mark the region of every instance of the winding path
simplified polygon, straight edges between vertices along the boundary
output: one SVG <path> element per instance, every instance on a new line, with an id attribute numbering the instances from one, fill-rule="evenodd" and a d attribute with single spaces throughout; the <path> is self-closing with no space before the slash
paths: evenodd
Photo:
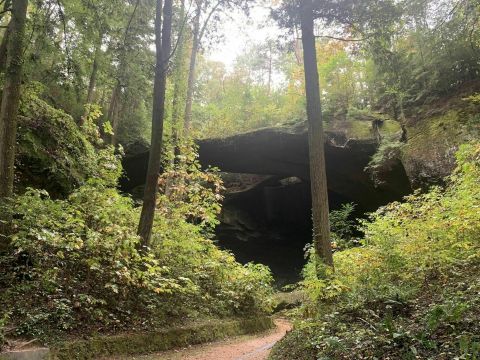
<path id="1" fill-rule="evenodd" d="M 276 328 L 269 332 L 257 335 L 245 336 L 223 341 L 203 345 L 195 346 L 185 349 L 159 353 L 158 354 L 131 358 L 141 360 L 236 360 L 266 360 L 272 347 L 291 329 L 291 325 L 285 320 L 279 319 L 275 321 Z"/>

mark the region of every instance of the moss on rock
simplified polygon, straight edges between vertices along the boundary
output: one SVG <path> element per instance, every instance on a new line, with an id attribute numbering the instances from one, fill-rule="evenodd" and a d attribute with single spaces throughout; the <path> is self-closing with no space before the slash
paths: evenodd
<path id="1" fill-rule="evenodd" d="M 83 183 L 85 179 L 95 174 L 98 165 L 95 148 L 87 139 L 85 135 L 77 125 L 71 116 L 60 110 L 56 109 L 37 96 L 36 91 L 27 88 L 23 95 L 21 102 L 17 139 L 18 143 L 16 163 L 17 187 L 22 188 L 29 186 L 45 189 L 53 194 L 63 195 L 69 193 L 76 186 Z"/>
<path id="2" fill-rule="evenodd" d="M 337 120 L 327 121 L 325 124 L 325 128 L 327 135 L 331 136 L 331 134 L 342 134 L 346 140 L 369 141 L 377 141 L 381 138 L 401 137 L 402 129 L 400 123 L 383 114 L 356 110 L 349 114 L 345 120 Z"/>
<path id="3" fill-rule="evenodd" d="M 420 187 L 441 182 L 443 178 L 450 174 L 455 166 L 455 154 L 461 144 L 479 137 L 480 123 L 478 119 L 478 106 L 473 106 L 465 102 L 457 102 L 449 108 L 445 109 L 442 113 L 436 112 L 414 121 L 409 121 L 406 125 L 407 140 L 401 151 L 401 159 L 413 187 Z"/>

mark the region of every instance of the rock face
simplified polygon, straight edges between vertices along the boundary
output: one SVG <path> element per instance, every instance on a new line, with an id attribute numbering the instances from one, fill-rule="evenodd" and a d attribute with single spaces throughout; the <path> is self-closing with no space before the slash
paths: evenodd
<path id="1" fill-rule="evenodd" d="M 480 136 L 480 123 L 479 119 L 480 107 L 480 101 L 469 100 L 469 95 L 480 89 L 480 84 L 473 84 L 473 88 L 469 88 L 458 94 L 448 99 L 443 99 L 420 110 L 414 116 L 410 116 L 404 127 L 406 134 L 406 142 L 401 151 L 400 157 L 413 187 L 418 188 L 442 182 L 443 178 L 449 175 L 455 167 L 455 154 L 460 144 L 473 140 L 478 140 Z"/>
<path id="2" fill-rule="evenodd" d="M 72 117 L 63 111 L 53 107 L 43 100 L 34 92 L 29 90 L 22 95 L 17 136 L 16 175 L 16 191 L 21 192 L 27 187 L 34 187 L 47 190 L 52 196 L 59 197 L 66 196 L 76 187 L 85 182 L 88 178 L 97 176 L 99 167 L 95 148 L 89 141 L 86 135 L 80 130 Z"/>
<path id="3" fill-rule="evenodd" d="M 366 117 L 354 121 L 336 122 L 332 124 L 326 124 L 326 156 L 329 191 L 346 200 L 359 204 L 362 209 L 370 211 L 391 201 L 400 199 L 411 191 L 410 183 L 400 161 L 395 162 L 382 177 L 383 181 L 381 186 L 377 186 L 365 170 L 372 156 L 377 150 L 380 140 L 385 137 L 402 137 L 402 129 L 396 122 L 375 117 Z M 214 166 L 227 173 L 242 174 L 251 174 L 256 176 L 273 177 L 279 179 L 295 177 L 307 182 L 309 178 L 308 135 L 305 122 L 292 125 L 262 129 L 226 138 L 200 140 L 198 143 L 200 160 L 203 166 Z M 137 147 L 134 151 L 127 149 L 123 164 L 126 175 L 121 183 L 121 189 L 128 191 L 143 184 L 148 161 L 148 153 L 146 147 Z M 248 183 L 234 186 L 248 186 Z"/>
<path id="4" fill-rule="evenodd" d="M 296 281 L 304 264 L 304 246 L 311 242 L 311 204 L 309 175 L 308 134 L 306 124 L 301 124 L 263 129 L 222 139 L 210 139 L 199 141 L 200 162 L 206 166 L 215 166 L 228 173 L 225 183 L 228 191 L 224 202 L 220 225 L 217 229 L 217 238 L 220 246 L 232 250 L 240 262 L 252 261 L 269 264 L 279 285 Z M 398 123 L 376 117 L 368 117 L 351 121 L 326 124 L 326 157 L 330 207 L 334 209 L 347 202 L 357 203 L 358 215 L 373 210 L 393 200 L 398 200 L 411 191 L 410 183 L 400 161 L 396 159 L 382 174 L 382 186 L 377 186 L 365 169 L 376 152 L 382 138 L 401 140 L 403 132 Z"/>
<path id="5" fill-rule="evenodd" d="M 388 174 L 383 174 L 386 181 L 380 187 L 375 185 L 368 173 L 364 170 L 378 147 L 380 138 L 387 136 L 401 137 L 401 127 L 390 120 L 360 120 L 352 126 L 352 122 L 340 123 L 327 126 L 326 156 L 329 191 L 357 204 L 366 210 L 374 210 L 379 206 L 400 198 L 411 191 L 407 176 L 400 162 L 391 168 Z M 263 129 L 222 139 L 210 139 L 199 141 L 200 162 L 204 165 L 216 166 L 227 173 L 244 173 L 268 175 L 283 178 L 296 177 L 307 182 L 309 178 L 308 135 L 306 125 L 302 123 L 296 125 Z"/>
<path id="6" fill-rule="evenodd" d="M 295 124 L 258 130 L 226 138 L 208 139 L 198 141 L 200 161 L 203 166 L 214 166 L 225 172 L 224 177 L 227 192 L 220 224 L 217 229 L 217 238 L 219 245 L 232 251 L 240 262 L 253 261 L 270 265 L 279 285 L 298 280 L 298 275 L 305 261 L 303 248 L 311 241 L 311 228 L 308 141 L 308 134 L 305 122 Z M 465 134 L 458 126 L 459 111 L 450 122 L 446 120 L 446 113 L 432 115 L 424 121 L 411 121 L 402 127 L 397 122 L 377 116 L 363 116 L 343 122 L 326 123 L 326 141 L 325 145 L 330 207 L 334 209 L 347 202 L 357 203 L 358 216 L 395 200 L 399 200 L 421 184 L 435 182 L 450 172 L 454 166 L 453 154 Z M 126 158 L 124 164 L 130 180 L 124 183 L 124 188 L 141 185 L 145 175 L 148 152 L 138 152 Z M 381 182 L 373 181 L 370 173 L 365 170 L 374 155 L 378 158 L 380 144 L 394 144 L 395 154 L 379 162 L 376 175 Z"/>

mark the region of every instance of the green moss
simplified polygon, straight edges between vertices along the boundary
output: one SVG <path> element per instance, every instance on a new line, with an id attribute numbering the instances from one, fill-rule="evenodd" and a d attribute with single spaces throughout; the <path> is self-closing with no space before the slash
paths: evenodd
<path id="1" fill-rule="evenodd" d="M 76 359 L 80 360 L 93 359 L 104 356 L 135 355 L 144 354 L 168 350 L 179 347 L 203 343 L 228 337 L 255 333 L 267 330 L 273 328 L 273 322 L 271 318 L 265 317 L 260 317 L 254 319 L 223 321 L 216 321 L 179 328 L 161 330 L 155 332 L 136 334 L 130 334 L 114 336 L 106 336 L 83 340 L 70 342 L 66 342 L 52 348 L 50 359 L 61 360 L 69 360 Z"/>
<path id="2" fill-rule="evenodd" d="M 402 147 L 401 157 L 407 172 L 414 185 L 419 186 L 435 182 L 451 173 L 455 165 L 455 160 L 454 155 L 459 145 L 467 141 L 474 135 L 464 122 L 470 117 L 460 110 L 452 109 L 441 115 L 437 115 L 425 118 L 411 124 L 407 125 L 407 134 L 408 140 L 405 146 Z"/>
<path id="3" fill-rule="evenodd" d="M 352 121 L 349 130 L 348 135 L 349 138 L 361 140 L 366 139 L 371 139 L 372 137 L 372 126 L 371 122 L 359 121 Z"/>
<path id="4" fill-rule="evenodd" d="M 442 145 L 442 147 L 446 146 L 449 141 L 453 141 L 453 143 L 458 144 L 459 143 L 458 139 L 464 134 L 460 121 L 459 112 L 456 110 L 449 110 L 446 114 L 424 119 L 410 126 L 407 126 L 407 130 L 409 135 L 409 140 L 407 148 L 413 151 L 424 151 L 431 148 L 432 144 L 437 146 Z"/>
<path id="5" fill-rule="evenodd" d="M 386 137 L 390 137 L 394 136 L 398 134 L 403 131 L 402 130 L 401 125 L 396 121 L 387 119 L 383 121 L 381 126 L 379 128 L 380 133 L 384 138 Z"/>
<path id="6" fill-rule="evenodd" d="M 345 134 L 346 138 L 358 140 L 376 140 L 375 129 L 376 123 L 378 123 L 378 131 L 383 138 L 388 137 L 392 137 L 400 134 L 402 130 L 400 124 L 396 121 L 389 119 L 386 115 L 372 112 L 365 110 L 360 110 L 351 110 L 345 120 L 333 120 L 325 122 L 325 127 L 326 131 L 335 132 L 337 133 L 341 132 Z"/>
<path id="7" fill-rule="evenodd" d="M 38 97 L 35 91 L 31 89 L 26 89 L 22 96 L 17 137 L 18 141 L 16 165 L 18 178 L 22 187 L 31 186 L 42 188 L 56 194 L 66 194 L 95 173 L 97 166 L 97 161 L 95 149 L 77 125 L 71 116 L 60 110 L 54 108 Z"/>

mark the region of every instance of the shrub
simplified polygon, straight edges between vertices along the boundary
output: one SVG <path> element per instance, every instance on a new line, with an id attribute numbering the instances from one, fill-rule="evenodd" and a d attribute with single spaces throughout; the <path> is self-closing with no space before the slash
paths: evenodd
<path id="1" fill-rule="evenodd" d="M 399 160 L 401 156 L 401 151 L 404 144 L 397 137 L 393 136 L 394 137 L 387 137 L 382 140 L 378 149 L 372 157 L 370 161 L 365 169 L 370 175 L 375 185 L 382 185 L 384 182 L 382 175 L 392 169 L 396 165 Z"/>
<path id="2" fill-rule="evenodd" d="M 480 259 L 480 210 L 480 145 L 476 143 L 462 146 L 457 155 L 458 167 L 450 178 L 448 186 L 444 189 L 436 187 L 424 194 L 416 193 L 406 198 L 405 203 L 392 203 L 373 214 L 369 220 L 362 223 L 365 236 L 363 248 L 348 250 L 336 256 L 338 276 L 345 280 L 345 284 L 355 294 L 362 298 L 403 295 L 414 292 L 431 277 L 445 277 L 456 268 L 465 266 Z"/>
<path id="3" fill-rule="evenodd" d="M 66 196 L 75 188 L 84 184 L 90 178 L 104 179 L 114 186 L 117 176 L 121 170 L 119 159 L 115 156 L 113 147 L 102 147 L 97 126 L 93 123 L 100 115 L 97 109 L 92 108 L 91 115 L 87 116 L 87 126 L 80 130 L 72 117 L 61 110 L 55 109 L 40 98 L 41 88 L 32 83 L 22 91 L 18 132 L 18 143 L 16 161 L 18 184 L 22 187 L 30 186 L 47 190 L 53 196 Z"/>
<path id="4" fill-rule="evenodd" d="M 475 358 L 479 355 L 480 341 L 478 337 L 480 318 L 478 313 L 480 284 L 477 277 L 480 263 L 480 143 L 462 145 L 457 154 L 457 168 L 447 181 L 445 189 L 436 187 L 424 194 L 416 193 L 406 198 L 404 203 L 393 203 L 377 211 L 362 225 L 365 236 L 362 246 L 337 252 L 334 257 L 336 268 L 335 273 L 323 278 L 318 278 L 313 255 L 304 270 L 303 288 L 308 296 L 301 312 L 302 316 L 295 331 L 273 351 L 273 359 L 286 359 L 281 353 L 292 346 L 296 352 L 295 339 L 304 338 L 305 352 L 317 358 L 347 359 L 402 358 Z"/>
<path id="5" fill-rule="evenodd" d="M 0 307 L 9 312 L 17 334 L 51 340 L 52 335 L 144 329 L 205 317 L 248 316 L 263 314 L 271 310 L 272 276 L 265 266 L 250 264 L 242 267 L 230 253 L 219 250 L 208 237 L 213 221 L 212 216 L 219 208 L 219 198 L 209 184 L 210 180 L 217 181 L 214 174 L 201 175 L 194 155 L 188 163 L 190 176 L 179 182 L 177 186 L 188 187 L 182 200 L 175 196 L 160 195 L 151 248 L 145 253 L 139 253 L 136 248 L 140 238 L 135 234 L 140 212 L 129 198 L 121 195 L 104 180 L 91 180 L 63 200 L 53 200 L 45 190 L 28 189 L 24 194 L 15 197 L 1 208 L 4 215 L 12 219 L 11 250 L 0 257 L 0 267 L 5 270 L 5 276 L 0 277 Z"/>
<path id="6" fill-rule="evenodd" d="M 335 248 L 341 250 L 352 247 L 358 245 L 358 241 L 354 237 L 357 227 L 357 223 L 353 217 L 353 213 L 355 209 L 355 204 L 351 203 L 341 205 L 343 206 L 340 209 L 331 211 L 329 216 L 330 222 L 332 240 L 333 240 Z"/>
<path id="7" fill-rule="evenodd" d="M 97 183 L 90 183 L 76 190 L 67 200 L 52 200 L 45 191 L 31 190 L 15 199 L 6 210 L 14 217 L 12 243 L 13 251 L 0 259 L 1 265 L 8 275 L 0 280 L 3 291 L 1 296 L 2 306 L 12 309 L 12 320 L 16 325 L 18 334 L 43 337 L 64 332 L 144 328 L 191 317 L 249 315 L 263 313 L 270 309 L 271 273 L 263 266 L 238 264 L 232 255 L 217 248 L 212 241 L 204 238 L 196 225 L 174 218 L 159 218 L 155 225 L 154 243 L 150 252 L 144 255 L 137 252 L 138 238 L 135 233 L 138 211 L 133 207 L 130 199 L 121 196 L 114 190 Z"/>
<path id="8" fill-rule="evenodd" d="M 418 192 L 406 198 L 404 203 L 392 203 L 372 214 L 369 220 L 363 221 L 362 229 L 365 234 L 362 247 L 350 249 L 336 253 L 335 258 L 336 267 L 335 280 L 340 282 L 345 290 L 342 294 L 352 300 L 371 301 L 377 298 L 409 297 L 430 277 L 447 276 L 452 269 L 480 260 L 480 224 L 480 144 L 463 145 L 457 154 L 458 164 L 457 168 L 450 178 L 448 186 L 444 189 L 436 187 L 424 194 Z"/>
<path id="9" fill-rule="evenodd" d="M 8 319 L 8 314 L 6 314 L 0 313 L 0 351 L 1 351 L 6 341 L 6 337 L 5 339 L 6 333 L 6 326 Z"/>

